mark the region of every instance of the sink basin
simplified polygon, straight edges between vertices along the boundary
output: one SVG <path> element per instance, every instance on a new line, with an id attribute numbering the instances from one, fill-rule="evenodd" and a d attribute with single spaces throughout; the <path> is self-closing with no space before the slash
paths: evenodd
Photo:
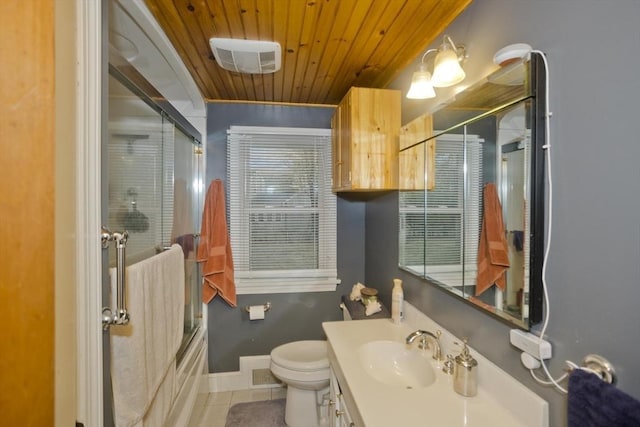
<path id="1" fill-rule="evenodd" d="M 421 354 L 418 350 L 408 347 L 403 343 L 385 340 L 367 342 L 358 348 L 358 357 L 367 374 L 376 380 L 387 385 L 408 388 L 423 388 L 435 383 L 435 374 L 428 357 Z"/>

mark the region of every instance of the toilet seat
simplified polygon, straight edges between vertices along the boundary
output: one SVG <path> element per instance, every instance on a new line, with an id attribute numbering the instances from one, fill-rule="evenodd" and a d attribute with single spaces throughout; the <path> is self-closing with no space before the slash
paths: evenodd
<path id="1" fill-rule="evenodd" d="M 304 389 L 314 389 L 318 387 L 323 387 L 328 384 L 330 374 L 330 370 L 328 367 L 323 369 L 311 371 L 304 371 L 288 369 L 276 363 L 272 362 L 270 366 L 270 369 L 275 376 L 285 383 Z"/>
<path id="2" fill-rule="evenodd" d="M 302 372 L 319 371 L 327 370 L 329 367 L 329 362 L 327 356 L 327 345 L 326 341 L 314 340 L 298 341 L 280 345 L 272 350 L 271 355 L 272 362 L 281 367 L 289 370 Z"/>

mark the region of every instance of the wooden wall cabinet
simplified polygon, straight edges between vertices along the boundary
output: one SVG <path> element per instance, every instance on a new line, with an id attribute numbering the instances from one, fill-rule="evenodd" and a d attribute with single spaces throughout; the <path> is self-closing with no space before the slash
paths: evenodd
<path id="1" fill-rule="evenodd" d="M 332 118 L 333 192 L 354 191 L 393 190 L 398 188 L 398 148 L 401 119 L 401 98 L 400 91 L 395 90 L 352 87 L 339 104 Z"/>
<path id="2" fill-rule="evenodd" d="M 399 190 L 432 190 L 435 186 L 435 154 L 436 142 L 433 138 L 425 143 L 419 144 L 399 153 Z M 399 141 L 399 151 L 425 140 L 433 135 L 433 121 L 431 115 L 426 114 L 417 118 L 405 125 L 400 129 Z"/>

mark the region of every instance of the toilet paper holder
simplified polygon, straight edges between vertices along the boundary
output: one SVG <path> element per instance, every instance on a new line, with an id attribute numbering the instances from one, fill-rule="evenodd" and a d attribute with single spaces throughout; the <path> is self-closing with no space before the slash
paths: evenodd
<path id="1" fill-rule="evenodd" d="M 269 302 L 267 302 L 263 304 L 265 313 L 266 312 L 269 311 L 271 307 L 271 303 Z M 248 314 L 250 311 L 250 306 L 246 306 L 245 309 L 245 310 Z"/>

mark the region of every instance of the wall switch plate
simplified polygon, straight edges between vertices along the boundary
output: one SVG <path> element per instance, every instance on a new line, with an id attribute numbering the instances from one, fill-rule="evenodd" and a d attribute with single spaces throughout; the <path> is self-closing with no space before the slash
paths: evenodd
<path id="1" fill-rule="evenodd" d="M 551 344 L 547 341 L 534 334 L 517 329 L 512 329 L 510 332 L 510 340 L 511 344 L 523 351 L 539 360 L 551 359 L 552 355 L 552 351 Z"/>

